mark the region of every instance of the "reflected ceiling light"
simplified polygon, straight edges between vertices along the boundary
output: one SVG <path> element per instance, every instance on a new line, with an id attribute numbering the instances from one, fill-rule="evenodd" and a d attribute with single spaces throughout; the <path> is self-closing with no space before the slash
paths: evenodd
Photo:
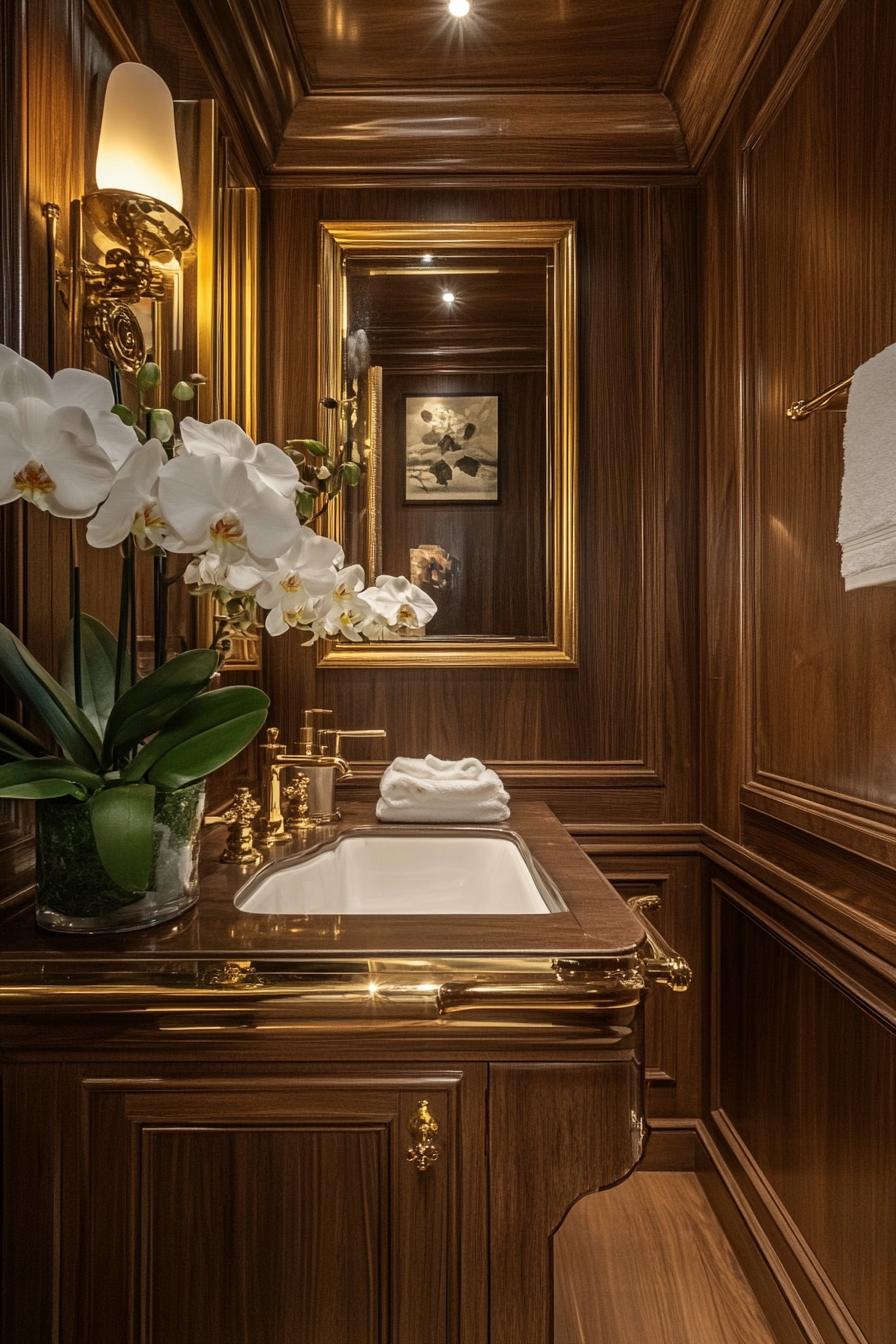
<path id="1" fill-rule="evenodd" d="M 470 12 L 470 5 L 469 0 L 449 0 L 448 9 L 450 14 L 455 17 L 464 17 Z"/>
<path id="2" fill-rule="evenodd" d="M 449 291 L 445 291 L 442 295 L 443 301 L 447 304 L 452 304 L 455 300 L 455 295 Z"/>
<path id="3" fill-rule="evenodd" d="M 421 259 L 424 264 L 428 264 L 432 262 L 432 254 L 424 254 Z"/>

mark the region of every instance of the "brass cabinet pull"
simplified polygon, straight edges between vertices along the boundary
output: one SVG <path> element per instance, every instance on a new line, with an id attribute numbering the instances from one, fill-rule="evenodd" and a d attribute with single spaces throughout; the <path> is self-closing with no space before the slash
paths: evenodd
<path id="1" fill-rule="evenodd" d="M 414 1164 L 419 1171 L 423 1172 L 437 1160 L 441 1151 L 441 1146 L 433 1140 L 440 1126 L 429 1109 L 428 1100 L 423 1099 L 417 1105 L 409 1123 L 408 1128 L 417 1141 L 406 1153 L 406 1160 Z"/>
<path id="2" fill-rule="evenodd" d="M 641 964 L 647 976 L 658 983 L 667 985 L 676 992 L 686 991 L 692 981 L 692 971 L 686 960 L 673 950 L 642 912 L 646 909 L 658 909 L 661 903 L 657 894 L 648 894 L 628 897 L 627 904 L 645 931 L 649 952 L 647 956 L 641 955 Z"/>

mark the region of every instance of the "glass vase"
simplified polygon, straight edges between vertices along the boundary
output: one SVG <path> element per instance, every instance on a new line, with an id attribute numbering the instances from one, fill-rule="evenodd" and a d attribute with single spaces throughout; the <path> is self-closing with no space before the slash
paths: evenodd
<path id="1" fill-rule="evenodd" d="M 153 823 L 154 839 L 152 868 L 148 888 L 140 894 L 122 888 L 106 873 L 96 848 L 87 803 L 66 799 L 43 800 L 37 804 L 38 876 L 36 919 L 42 928 L 73 933 L 98 933 L 139 929 L 175 918 L 198 900 L 198 857 L 205 789 L 204 779 L 171 792 L 156 794 Z"/>

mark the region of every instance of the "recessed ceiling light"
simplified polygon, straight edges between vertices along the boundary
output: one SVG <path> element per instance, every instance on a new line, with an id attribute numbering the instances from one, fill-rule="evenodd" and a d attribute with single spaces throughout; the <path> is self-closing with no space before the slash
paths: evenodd
<path id="1" fill-rule="evenodd" d="M 455 297 L 454 293 L 449 291 L 444 291 L 442 296 L 443 301 L 447 304 L 451 304 L 455 301 Z"/>
<path id="2" fill-rule="evenodd" d="M 428 264 L 432 262 L 432 254 L 424 254 L 421 259 L 423 264 Z"/>
<path id="3" fill-rule="evenodd" d="M 470 4 L 469 0 L 449 0 L 448 9 L 450 14 L 455 17 L 464 17 L 470 12 Z"/>

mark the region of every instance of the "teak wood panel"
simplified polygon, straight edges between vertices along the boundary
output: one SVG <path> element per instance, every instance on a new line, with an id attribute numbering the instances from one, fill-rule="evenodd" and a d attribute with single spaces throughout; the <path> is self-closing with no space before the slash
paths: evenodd
<path id="1" fill-rule="evenodd" d="M 375 90 L 379 92 L 452 91 L 458 87 L 495 89 L 506 86 L 524 92 L 545 88 L 654 87 L 675 27 L 683 0 L 650 0 L 634 8 L 621 0 L 605 0 L 598 6 L 574 4 L 546 8 L 539 0 L 501 0 L 472 12 L 464 23 L 453 22 L 438 8 L 410 10 L 399 0 L 377 5 L 374 0 L 344 0 L 337 12 L 323 0 L 300 4 L 294 0 L 287 6 L 302 50 L 310 88 L 315 92 Z"/>
<path id="2" fill-rule="evenodd" d="M 476 755 L 495 762 L 541 762 L 540 788 L 561 786 L 566 762 L 580 762 L 570 813 L 583 819 L 600 813 L 601 800 L 588 797 L 589 786 L 628 784 L 614 772 L 635 772 L 645 785 L 608 804 L 616 816 L 685 818 L 694 804 L 693 688 L 696 644 L 693 526 L 696 492 L 694 449 L 694 342 L 695 211 L 688 192 L 488 193 L 313 192 L 277 190 L 265 200 L 262 436 L 277 441 L 303 433 L 314 417 L 318 391 L 311 351 L 316 330 L 317 228 L 318 219 L 576 219 L 582 322 L 580 353 L 581 666 L 567 670 L 316 670 L 304 652 L 288 640 L 266 641 L 265 664 L 273 717 L 288 742 L 296 741 L 302 708 L 332 707 L 340 727 L 384 726 L 390 736 L 381 757 L 403 754 Z M 660 802 L 647 801 L 661 778 Z"/>
<path id="3" fill-rule="evenodd" d="M 674 993 L 663 987 L 656 987 L 645 1003 L 645 1065 L 648 1085 L 647 1098 L 647 1118 L 700 1116 L 704 1107 L 704 1038 L 708 1025 L 708 922 L 705 917 L 701 859 L 667 856 L 661 858 L 619 856 L 605 850 L 591 858 L 624 899 L 641 895 L 658 895 L 661 907 L 646 912 L 652 924 L 688 963 L 693 973 L 693 982 L 687 993 Z M 589 842 L 583 839 L 583 847 L 589 853 Z"/>
<path id="4" fill-rule="evenodd" d="M 890 1340 L 896 1327 L 896 1288 L 891 1270 L 896 1250 L 896 1200 L 892 1179 L 896 1153 L 896 1034 L 734 905 L 716 885 L 721 973 L 718 977 L 717 1104 L 747 1148 L 868 1341 Z"/>
<path id="5" fill-rule="evenodd" d="M 690 176 L 690 163 L 678 120 L 666 96 L 658 92 L 547 93 L 536 97 L 513 93 L 467 93 L 461 87 L 449 93 L 409 93 L 396 100 L 388 95 L 314 96 L 301 101 L 286 126 L 273 174 L 299 183 L 304 177 L 375 182 L 382 175 L 429 184 L 435 179 L 443 183 L 454 175 L 488 175 L 492 180 L 506 174 L 562 182 L 565 178 L 599 180 L 602 174 L 624 173 Z M 450 136 L 450 154 L 446 156 L 446 139 Z"/>
<path id="6" fill-rule="evenodd" d="M 892 299 L 873 279 L 896 266 L 896 247 L 890 227 L 890 166 L 896 144 L 878 115 L 896 96 L 892 63 L 874 59 L 874 53 L 896 47 L 896 17 L 891 6 L 875 5 L 873 22 L 855 5 L 847 6 L 783 106 L 744 157 L 743 172 L 748 194 L 744 230 L 751 413 L 746 421 L 756 453 L 751 495 L 754 536 L 754 642 L 753 750 L 755 775 L 787 792 L 791 781 L 818 790 L 830 807 L 850 812 L 852 800 L 881 807 L 879 820 L 893 827 L 896 783 L 896 736 L 890 728 L 893 677 L 892 642 L 896 604 L 891 588 L 844 592 L 836 540 L 842 467 L 842 414 L 817 414 L 804 424 L 792 424 L 782 416 L 785 405 L 845 376 L 894 339 Z M 879 132 L 869 137 L 867 127 L 880 122 Z"/>
<path id="7" fill-rule="evenodd" d="M 489 1072 L 489 1124 L 491 1273 L 490 1344 L 546 1344 L 553 1336 L 552 1238 L 569 1209 L 584 1194 L 620 1180 L 635 1165 L 641 1154 L 641 1135 L 631 1122 L 641 1111 L 639 1070 L 634 1058 L 630 1063 L 561 1066 L 517 1064 L 491 1065 Z M 641 1048 L 641 1041 L 632 1041 L 635 1057 Z"/>
<path id="8" fill-rule="evenodd" d="M 402 1078 L 308 1076 L 303 1078 L 83 1079 L 85 1224 L 91 1228 L 81 1301 L 80 1339 L 138 1339 L 157 1344 L 189 1338 L 206 1344 L 291 1344 L 298 1335 L 335 1344 L 445 1344 L 458 1337 L 459 1199 L 464 1173 L 459 1135 L 458 1073 Z M 440 1157 L 425 1173 L 406 1160 L 413 1107 L 425 1097 L 439 1123 Z"/>
<path id="9" fill-rule="evenodd" d="M 894 868 L 896 741 L 892 726 L 892 642 L 896 609 L 891 588 L 843 591 L 836 540 L 842 461 L 843 414 L 818 413 L 800 425 L 784 418 L 787 405 L 843 377 L 894 338 L 891 289 L 879 282 L 894 261 L 889 215 L 890 130 L 886 112 L 894 96 L 893 71 L 880 54 L 896 42 L 891 6 L 798 0 L 788 9 L 707 177 L 705 265 L 716 281 L 704 288 L 706 344 L 705 706 L 704 821 L 731 837 L 794 833 L 778 854 L 785 869 L 795 848 L 823 850 L 814 837 L 839 847 L 840 885 L 853 853 Z M 861 862 L 846 886 L 860 903 L 864 879 Z M 762 851 L 774 858 L 774 839 Z"/>

